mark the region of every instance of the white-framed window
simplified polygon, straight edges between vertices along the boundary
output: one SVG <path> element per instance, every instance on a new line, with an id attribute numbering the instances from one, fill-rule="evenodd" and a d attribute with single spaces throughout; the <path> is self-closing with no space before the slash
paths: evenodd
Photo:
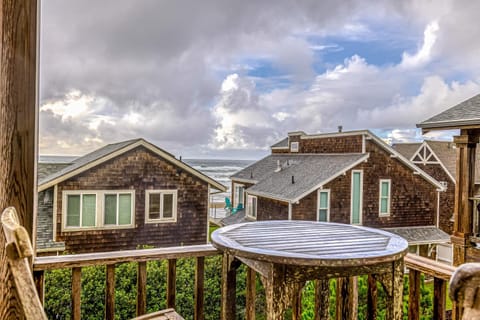
<path id="1" fill-rule="evenodd" d="M 290 151 L 293 152 L 299 152 L 299 142 L 291 142 L 290 147 Z"/>
<path id="2" fill-rule="evenodd" d="M 380 179 L 379 184 L 379 215 L 383 216 L 387 216 L 390 215 L 391 192 L 391 180 L 389 179 Z"/>
<path id="3" fill-rule="evenodd" d="M 129 228 L 134 226 L 134 210 L 135 192 L 132 190 L 67 190 L 63 191 L 62 204 L 63 231 L 71 231 L 88 229 Z"/>
<path id="4" fill-rule="evenodd" d="M 145 217 L 147 223 L 172 222 L 176 222 L 177 218 L 177 190 L 146 190 Z"/>
<path id="5" fill-rule="evenodd" d="M 330 190 L 326 189 L 322 189 L 324 190 L 318 190 L 318 194 L 317 213 L 317 221 L 326 222 L 330 221 L 329 213 L 330 215 Z"/>
<path id="6" fill-rule="evenodd" d="M 257 216 L 257 196 L 247 195 L 247 215 L 253 218 L 256 218 Z"/>

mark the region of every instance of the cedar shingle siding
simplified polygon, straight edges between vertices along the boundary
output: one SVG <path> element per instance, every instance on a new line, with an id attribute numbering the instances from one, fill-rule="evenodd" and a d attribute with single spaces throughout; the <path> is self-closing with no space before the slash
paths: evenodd
<path id="1" fill-rule="evenodd" d="M 351 178 L 352 170 L 363 170 L 363 192 L 362 225 L 382 228 L 408 226 L 432 226 L 436 224 L 437 204 L 437 187 L 418 174 L 414 174 L 412 168 L 408 167 L 380 146 L 373 139 L 365 138 L 365 152 L 370 154 L 368 160 L 357 165 L 353 168 L 324 185 L 323 189 L 330 189 L 330 222 L 350 223 L 351 207 Z M 297 136 L 291 137 L 290 141 L 300 141 L 300 153 L 362 153 L 362 134 L 332 137 L 325 137 L 301 139 Z M 292 219 L 301 220 L 317 220 L 317 191 L 314 191 L 292 206 Z M 288 215 L 288 206 L 286 202 L 281 206 L 274 206 L 272 200 L 258 196 L 258 220 L 277 219 L 285 219 Z M 379 185 L 380 179 L 391 179 L 391 191 L 390 216 L 379 216 Z M 450 213 L 442 212 L 441 217 L 442 230 L 451 230 Z M 452 201 L 446 193 L 442 193 L 441 203 Z M 271 153 L 277 153 L 276 149 Z"/>
<path id="2" fill-rule="evenodd" d="M 160 247 L 199 244 L 207 243 L 208 184 L 194 176 L 178 168 L 147 149 L 141 146 L 120 155 L 65 181 L 58 184 L 57 204 L 57 241 L 64 241 L 68 253 L 82 253 L 98 251 L 108 251 L 130 249 L 135 249 L 141 246 L 151 246 Z M 70 232 L 62 232 L 62 190 L 135 190 L 135 228 L 104 230 L 86 230 Z M 178 189 L 177 214 L 177 223 L 145 224 L 145 193 L 146 189 Z"/>

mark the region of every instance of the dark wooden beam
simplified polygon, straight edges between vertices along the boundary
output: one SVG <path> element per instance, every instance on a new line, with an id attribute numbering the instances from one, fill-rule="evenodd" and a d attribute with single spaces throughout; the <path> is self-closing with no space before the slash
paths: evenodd
<path id="1" fill-rule="evenodd" d="M 21 223 L 32 237 L 36 192 L 36 106 L 36 62 L 37 0 L 1 0 L 0 5 L 0 31 L 2 40 L 0 46 L 0 203 L 0 212 L 9 206 L 15 206 Z M 17 318 L 20 309 L 16 303 L 15 294 L 11 287 L 12 281 L 5 281 L 10 276 L 7 271 L 4 237 L 0 236 L 0 297 L 0 319 Z"/>

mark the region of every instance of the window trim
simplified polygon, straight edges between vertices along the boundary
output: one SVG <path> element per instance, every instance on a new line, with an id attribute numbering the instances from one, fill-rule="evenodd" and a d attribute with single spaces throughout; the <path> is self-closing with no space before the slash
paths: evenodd
<path id="1" fill-rule="evenodd" d="M 145 222 L 147 224 L 170 223 L 177 223 L 178 209 L 178 189 L 151 189 L 149 190 L 145 190 L 145 212 L 144 210 Z M 150 194 L 160 194 L 160 218 L 156 219 L 149 219 L 149 206 Z M 163 218 L 163 205 L 164 199 L 163 195 L 172 193 L 173 197 L 173 204 L 172 212 L 173 210 L 172 218 Z"/>
<path id="2" fill-rule="evenodd" d="M 135 190 L 128 189 L 124 190 L 114 190 L 62 190 L 62 222 L 61 224 L 62 228 L 61 232 L 69 232 L 93 230 L 125 229 L 135 228 Z M 71 227 L 67 225 L 67 204 L 69 195 L 82 195 L 84 194 L 95 194 L 96 200 L 95 226 L 86 226 L 88 227 L 77 226 Z M 105 194 L 131 194 L 132 201 L 131 202 L 132 209 L 131 210 L 131 223 L 127 225 L 104 225 L 104 198 Z"/>
<path id="3" fill-rule="evenodd" d="M 245 207 L 245 191 L 246 189 L 244 184 L 234 182 L 233 185 L 233 204 L 236 208 L 240 202 L 240 199 L 243 207 Z M 238 197 L 237 188 L 243 188 L 242 197 L 242 199 L 239 198 L 241 197 Z"/>
<path id="4" fill-rule="evenodd" d="M 321 210 L 319 209 L 327 209 L 327 213 L 326 222 L 330 222 L 330 208 L 331 204 L 330 199 L 331 192 L 330 189 L 318 189 L 317 194 L 317 214 L 316 221 L 319 222 L 320 215 L 319 211 Z M 320 205 L 320 194 L 323 192 L 327 193 L 327 207 L 325 208 L 321 208 Z"/>
<path id="5" fill-rule="evenodd" d="M 290 152 L 297 152 L 298 154 L 299 150 L 299 142 L 295 141 L 293 142 L 291 142 L 290 145 Z"/>
<path id="6" fill-rule="evenodd" d="M 379 216 L 390 216 L 391 210 L 391 179 L 380 179 L 379 182 Z M 385 181 L 386 182 L 388 183 L 388 187 L 387 206 L 387 213 L 381 212 L 381 202 L 383 198 L 382 195 L 382 185 Z"/>
<path id="7" fill-rule="evenodd" d="M 246 216 L 247 216 L 256 220 L 257 219 L 258 211 L 258 197 L 253 195 L 247 194 L 246 200 L 247 198 L 246 204 L 246 208 L 245 213 L 246 211 Z M 256 200 L 255 215 L 251 215 L 250 212 L 250 203 L 249 198 L 255 199 Z"/>

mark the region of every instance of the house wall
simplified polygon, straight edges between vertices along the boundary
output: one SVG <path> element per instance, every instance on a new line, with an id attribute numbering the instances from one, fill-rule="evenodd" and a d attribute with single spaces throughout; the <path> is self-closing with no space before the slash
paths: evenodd
<path id="1" fill-rule="evenodd" d="M 366 140 L 366 150 L 370 155 L 368 161 L 360 164 L 352 169 L 356 170 L 363 169 L 363 205 L 362 224 L 367 226 L 384 228 L 389 227 L 435 225 L 436 221 L 437 199 L 436 187 L 417 174 L 413 174 L 412 170 L 395 158 L 393 158 L 383 149 L 371 140 Z M 341 175 L 332 181 L 324 185 L 322 189 L 330 189 L 330 222 L 350 223 L 351 207 L 351 169 L 345 175 Z M 316 220 L 317 200 L 317 190 L 300 200 L 298 204 L 292 205 L 292 218 L 300 220 Z M 391 199 L 389 216 L 379 216 L 379 179 L 391 179 Z M 269 213 L 264 213 L 262 220 L 267 219 Z M 331 144 L 337 144 L 338 140 L 329 140 Z M 358 140 L 353 139 L 348 143 L 357 143 Z M 325 149 L 329 149 L 327 143 L 323 142 Z M 288 207 L 285 203 L 287 210 L 288 218 Z M 334 149 L 333 145 L 330 150 Z"/>
<path id="2" fill-rule="evenodd" d="M 288 220 L 288 203 L 261 197 L 257 197 L 257 221 L 270 220 Z"/>
<path id="3" fill-rule="evenodd" d="M 318 199 L 317 191 L 315 191 L 305 197 L 297 204 L 292 204 L 292 220 L 304 220 L 317 221 L 317 197 Z"/>
<path id="4" fill-rule="evenodd" d="M 300 152 L 305 153 L 362 153 L 362 135 L 353 135 L 351 136 L 329 137 L 319 138 L 305 139 L 301 139 L 300 144 Z"/>
<path id="5" fill-rule="evenodd" d="M 443 181 L 447 182 L 447 188 L 446 192 L 440 192 L 440 221 L 439 225 L 442 230 L 451 235 L 453 231 L 453 221 L 451 221 L 452 216 L 454 211 L 455 191 L 455 183 L 445 171 L 440 164 L 426 164 L 428 165 L 417 164 L 418 167 L 434 178 L 438 181 Z"/>
<path id="6" fill-rule="evenodd" d="M 177 169 L 174 165 L 143 147 L 139 147 L 86 171 L 58 185 L 57 208 L 56 222 L 57 226 L 57 241 L 65 241 L 66 252 L 77 253 L 133 249 L 143 245 L 159 247 L 200 244 L 206 243 L 207 236 L 208 184 L 188 173 Z M 62 191 L 67 190 L 116 190 L 126 189 L 135 190 L 135 228 L 102 230 L 88 230 L 69 232 L 62 232 Z M 178 189 L 177 208 L 177 222 L 146 224 L 144 215 L 145 207 L 145 189 Z"/>

